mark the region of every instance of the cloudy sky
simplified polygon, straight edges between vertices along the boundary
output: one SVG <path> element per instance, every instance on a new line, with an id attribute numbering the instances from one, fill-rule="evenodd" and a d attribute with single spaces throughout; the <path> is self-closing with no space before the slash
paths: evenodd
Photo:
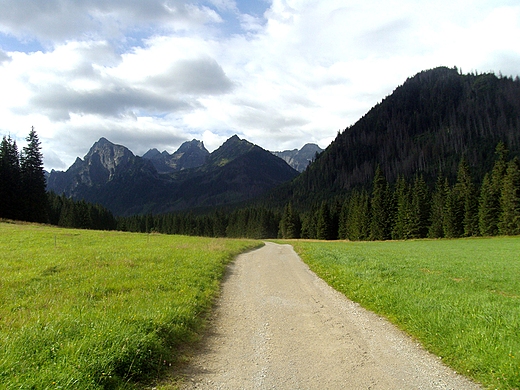
<path id="1" fill-rule="evenodd" d="M 93 143 L 103 136 L 115 143 L 123 144 L 140 156 L 152 147 L 173 152 L 185 141 L 199 138 L 211 152 L 234 133 L 271 151 L 299 148 L 309 141 L 326 147 L 339 131 L 352 124 L 408 78 L 420 71 L 438 66 L 456 66 L 465 73 L 493 71 L 508 76 L 520 76 L 520 2 L 516 0 L 192 0 L 0 0 L 0 136 L 10 134 L 22 146 L 31 126 L 35 127 L 42 143 L 46 169 L 65 170 L 78 156 L 83 157 Z"/>

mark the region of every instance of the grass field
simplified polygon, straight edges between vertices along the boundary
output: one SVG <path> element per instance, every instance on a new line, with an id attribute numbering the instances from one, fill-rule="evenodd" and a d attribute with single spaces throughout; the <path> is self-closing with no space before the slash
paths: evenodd
<path id="1" fill-rule="evenodd" d="M 249 240 L 234 240 L 61 229 L 41 226 L 0 223 L 0 389 L 96 389 L 135 388 L 135 382 L 153 380 L 164 368 L 177 360 L 176 347 L 194 340 L 201 329 L 203 318 L 218 290 L 225 266 L 234 256 L 261 243 Z"/>
<path id="2" fill-rule="evenodd" d="M 444 362 L 460 372 L 490 388 L 505 389 L 520 389 L 520 237 L 504 237 L 491 239 L 427 240 L 392 242 L 290 242 L 310 268 L 336 289 L 363 306 L 386 317 L 420 341 L 429 350 L 442 357 Z"/>

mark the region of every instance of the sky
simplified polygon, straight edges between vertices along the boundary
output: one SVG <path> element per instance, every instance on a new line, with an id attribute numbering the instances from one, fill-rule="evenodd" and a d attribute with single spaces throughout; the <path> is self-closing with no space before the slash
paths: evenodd
<path id="1" fill-rule="evenodd" d="M 45 169 L 66 170 L 77 157 L 83 157 L 99 138 L 104 137 L 141 155 L 151 148 L 173 152 L 185 141 L 199 139 L 211 152 L 235 134 L 268 150 L 277 151 L 299 148 L 310 141 L 326 148 L 340 131 L 353 124 L 374 106 L 416 73 L 439 66 L 457 67 L 462 73 L 489 72 L 514 77 L 520 74 L 520 1 L 514 0 L 214 0 L 0 0 L 0 136 L 11 135 L 21 149 L 33 125 L 41 142 Z"/>

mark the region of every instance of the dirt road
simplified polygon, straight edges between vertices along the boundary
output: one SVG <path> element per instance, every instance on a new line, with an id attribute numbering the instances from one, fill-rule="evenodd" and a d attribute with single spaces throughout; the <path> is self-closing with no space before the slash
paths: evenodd
<path id="1" fill-rule="evenodd" d="M 231 266 L 207 334 L 191 363 L 184 370 L 185 389 L 475 389 L 480 388 L 441 364 L 440 359 L 426 352 L 391 324 L 342 296 L 313 274 L 294 252 L 291 246 L 268 243 L 263 248 L 240 256 Z"/>

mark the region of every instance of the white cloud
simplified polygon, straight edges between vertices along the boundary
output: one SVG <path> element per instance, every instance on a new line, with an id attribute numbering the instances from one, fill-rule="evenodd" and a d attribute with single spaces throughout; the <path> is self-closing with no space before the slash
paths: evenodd
<path id="1" fill-rule="evenodd" d="M 520 5 L 514 0 L 389 1 L 301 0 L 273 0 L 266 13 L 242 0 L 208 0 L 200 2 L 152 0 L 111 0 L 73 1 L 1 0 L 0 32 L 21 38 L 37 39 L 47 50 L 40 52 L 26 53 L 3 47 L 0 33 L 0 132 L 9 132 L 23 139 L 33 124 L 41 137 L 48 168 L 69 166 L 77 156 L 82 157 L 99 137 L 103 136 L 140 154 L 153 147 L 174 151 L 184 140 L 202 139 L 210 151 L 235 133 L 267 149 L 276 150 L 298 148 L 308 142 L 317 142 L 324 148 L 336 135 L 337 131 L 350 125 L 407 78 L 422 70 L 442 65 L 460 67 L 464 71 L 493 71 L 515 76 L 520 72 Z"/>
<path id="2" fill-rule="evenodd" d="M 11 57 L 6 53 L 2 50 L 0 48 L 0 65 L 5 62 L 11 61 Z"/>
<path id="3" fill-rule="evenodd" d="M 0 0 L 0 31 L 6 33 L 20 37 L 29 36 L 34 36 L 41 40 L 56 41 L 67 41 L 71 39 L 81 39 L 85 36 L 104 39 L 122 34 L 129 28 L 143 27 L 164 28 L 175 30 L 188 30 L 200 27 L 207 23 L 222 21 L 218 14 L 213 10 L 205 6 L 198 6 L 192 3 L 181 0 L 81 0 Z"/>

